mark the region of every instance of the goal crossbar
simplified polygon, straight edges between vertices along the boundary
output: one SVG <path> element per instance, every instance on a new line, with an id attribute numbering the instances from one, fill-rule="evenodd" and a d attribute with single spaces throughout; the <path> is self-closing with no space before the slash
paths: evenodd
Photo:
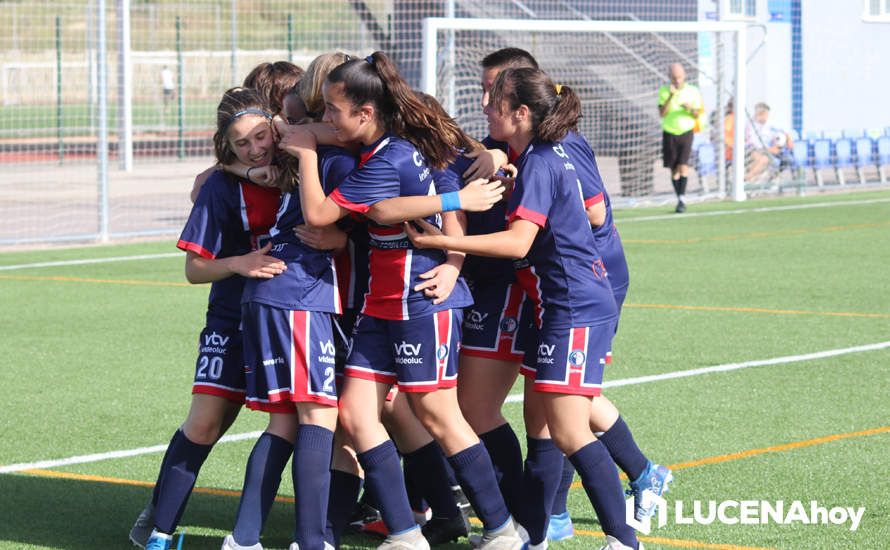
<path id="1" fill-rule="evenodd" d="M 727 32 L 735 34 L 735 68 L 733 94 L 735 105 L 746 106 L 746 25 L 741 22 L 711 21 L 611 21 L 473 18 L 432 17 L 423 19 L 422 68 L 422 90 L 435 97 L 438 84 L 437 57 L 437 36 L 440 31 L 455 31 L 468 30 L 487 31 L 508 28 L 512 31 L 541 32 L 607 33 L 672 33 Z M 738 201 L 745 200 L 744 182 L 745 166 L 743 162 L 734 162 L 733 167 L 733 184 L 732 199 Z M 742 147 L 745 142 L 745 124 L 735 124 L 734 129 L 734 142 Z"/>

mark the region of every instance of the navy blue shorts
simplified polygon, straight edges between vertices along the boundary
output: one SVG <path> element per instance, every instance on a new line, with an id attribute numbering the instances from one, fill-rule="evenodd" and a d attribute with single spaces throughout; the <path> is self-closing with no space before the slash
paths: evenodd
<path id="1" fill-rule="evenodd" d="M 517 363 L 522 361 L 524 354 L 522 334 L 532 328 L 532 303 L 526 299 L 526 294 L 518 283 L 498 284 L 473 288 L 474 305 L 464 309 L 463 338 L 461 345 L 461 355 L 486 358 Z"/>
<path id="2" fill-rule="evenodd" d="M 295 411 L 293 402 L 313 402 L 331 406 L 337 406 L 337 392 L 335 382 L 335 361 L 336 347 L 333 334 L 331 314 L 327 313 L 280 309 L 260 303 L 250 303 L 242 305 L 242 324 L 244 339 L 244 357 L 247 385 L 247 404 L 249 408 L 268 412 L 287 413 Z"/>
<path id="3" fill-rule="evenodd" d="M 246 386 L 242 348 L 242 333 L 237 330 L 216 330 L 204 327 L 199 338 L 198 354 L 192 391 L 193 394 L 206 394 L 222 397 L 238 404 L 243 404 L 245 400 Z"/>
<path id="4" fill-rule="evenodd" d="M 352 345 L 345 369 L 346 376 L 390 384 L 397 384 L 400 392 L 430 392 L 442 388 L 455 387 L 457 380 L 457 360 L 460 343 L 462 314 L 461 310 L 444 310 L 429 316 L 406 320 L 388 320 L 362 315 L 357 318 L 352 338 Z"/>
<path id="5" fill-rule="evenodd" d="M 538 332 L 536 341 L 533 345 L 529 342 L 521 370 L 521 374 L 534 380 L 535 391 L 592 396 L 597 396 L 601 394 L 602 383 L 605 366 L 611 362 L 611 344 L 615 329 L 614 321 L 593 327 L 557 328 L 544 327 Z"/>

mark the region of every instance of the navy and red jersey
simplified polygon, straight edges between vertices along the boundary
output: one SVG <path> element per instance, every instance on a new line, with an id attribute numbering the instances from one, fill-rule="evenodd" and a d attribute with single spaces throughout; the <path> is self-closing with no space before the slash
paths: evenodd
<path id="1" fill-rule="evenodd" d="M 268 238 L 268 233 L 275 221 L 280 193 L 278 189 L 262 187 L 243 181 L 221 171 L 216 171 L 210 176 L 201 189 L 177 244 L 178 248 L 196 253 L 207 259 L 218 259 L 246 254 L 255 249 Z M 213 282 L 210 289 L 206 323 L 207 328 L 222 330 L 238 330 L 241 317 L 240 302 L 245 279 L 240 276 L 234 275 L 224 279 Z"/>
<path id="2" fill-rule="evenodd" d="M 287 263 L 287 269 L 281 274 L 269 279 L 251 279 L 246 282 L 241 303 L 256 302 L 283 309 L 321 312 L 340 313 L 342 308 L 333 258 L 330 251 L 317 250 L 304 244 L 294 233 L 294 227 L 305 223 L 298 189 L 292 193 L 282 193 L 275 224 L 270 231 L 272 246 L 271 255 Z M 345 149 L 329 146 L 319 146 L 318 151 L 318 169 L 323 188 L 327 194 L 340 182 L 345 180 L 355 167 L 355 158 Z"/>
<path id="3" fill-rule="evenodd" d="M 617 310 L 603 263 L 597 252 L 581 195 L 578 174 L 569 155 L 560 143 L 533 141 L 518 159 L 518 173 L 508 205 L 508 222 L 520 219 L 530 221 L 540 228 L 526 258 L 527 267 L 520 263 L 517 278 L 529 297 L 541 308 L 538 321 L 550 327 L 576 327 L 595 326 L 613 321 L 617 316 Z"/>
<path id="4" fill-rule="evenodd" d="M 423 280 L 418 276 L 443 263 L 446 255 L 440 250 L 421 250 L 414 247 L 401 225 L 384 226 L 369 220 L 370 253 L 369 260 L 370 278 L 362 312 L 367 315 L 390 320 L 402 320 L 430 315 L 438 311 L 463 307 L 472 303 L 466 284 L 460 278 L 448 299 L 437 306 L 421 292 L 412 289 Z M 358 168 L 331 193 L 330 197 L 342 207 L 356 213 L 365 214 L 373 204 L 386 199 L 402 196 L 418 196 L 435 194 L 435 186 L 431 171 L 417 148 L 410 142 L 387 133 L 374 143 L 362 149 Z M 428 222 L 438 224 L 438 217 L 430 217 Z"/>
<path id="5" fill-rule="evenodd" d="M 347 217 L 338 221 L 338 226 L 348 234 L 347 246 L 335 256 L 335 264 L 337 273 L 338 283 L 344 310 L 360 310 L 363 304 L 364 297 L 368 289 L 368 281 L 370 277 L 369 266 L 369 254 L 370 240 L 367 227 L 367 220 Z"/>
<path id="6" fill-rule="evenodd" d="M 610 199 L 604 186 L 592 148 L 582 135 L 571 130 L 561 142 L 570 156 L 578 174 L 581 185 L 585 208 L 601 202 L 605 203 L 605 220 L 603 224 L 593 229 L 596 246 L 607 268 L 609 279 L 614 291 L 626 288 L 629 283 L 628 269 L 620 237 L 614 224 Z"/>
<path id="7" fill-rule="evenodd" d="M 508 285 L 515 281 L 515 274 L 511 260 L 506 259 L 471 255 L 467 255 L 462 272 L 467 279 L 474 288 L 496 284 Z M 494 205 L 489 210 L 482 212 L 466 212 L 467 220 L 466 235 L 480 235 L 498 232 L 506 230 L 507 201 L 503 200 Z M 461 156 L 448 168 L 461 178 L 463 174 L 469 167 L 474 160 Z M 507 150 L 506 143 L 494 141 L 488 136 L 482 143 L 488 149 L 496 149 Z"/>

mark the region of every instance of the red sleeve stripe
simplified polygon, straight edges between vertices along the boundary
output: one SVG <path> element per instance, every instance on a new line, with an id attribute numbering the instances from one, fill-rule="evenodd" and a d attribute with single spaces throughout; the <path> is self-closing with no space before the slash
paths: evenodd
<path id="1" fill-rule="evenodd" d="M 584 203 L 585 209 L 604 201 L 604 194 L 601 192 L 596 195 L 592 197 L 585 199 Z"/>
<path id="2" fill-rule="evenodd" d="M 508 222 L 511 222 L 517 218 L 529 221 L 537 225 L 542 228 L 546 227 L 547 216 L 519 205 L 516 210 L 508 215 Z"/>
<path id="3" fill-rule="evenodd" d="M 203 257 L 209 259 L 214 259 L 217 257 L 212 253 L 198 244 L 182 240 L 177 241 L 177 248 L 186 251 L 190 251 L 194 252 Z"/>
<path id="4" fill-rule="evenodd" d="M 338 189 L 335 189 L 329 196 L 335 203 L 344 208 L 351 211 L 361 213 L 367 213 L 371 206 L 367 205 L 354 203 L 346 199 Z"/>

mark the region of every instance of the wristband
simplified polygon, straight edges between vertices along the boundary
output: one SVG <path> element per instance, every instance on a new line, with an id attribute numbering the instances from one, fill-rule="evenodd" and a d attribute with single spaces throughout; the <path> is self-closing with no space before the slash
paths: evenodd
<path id="1" fill-rule="evenodd" d="M 458 192 L 451 192 L 440 195 L 441 201 L 442 212 L 446 212 L 460 210 L 461 208 L 460 198 Z"/>
<path id="2" fill-rule="evenodd" d="M 248 182 L 252 182 L 252 181 L 250 177 L 250 171 L 255 167 L 248 167 L 248 168 L 246 172 L 246 177 L 248 181 Z"/>

